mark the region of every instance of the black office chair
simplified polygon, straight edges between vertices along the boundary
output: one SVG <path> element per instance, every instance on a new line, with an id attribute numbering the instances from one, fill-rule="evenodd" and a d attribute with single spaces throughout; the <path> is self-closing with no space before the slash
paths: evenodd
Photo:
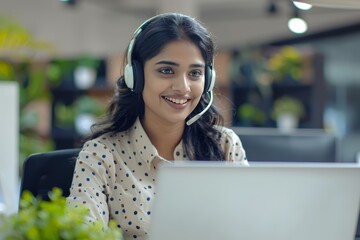
<path id="1" fill-rule="evenodd" d="M 69 189 L 71 185 L 76 159 L 81 149 L 79 148 L 75 148 L 73 149 L 55 150 L 55 151 L 43 153 L 38 153 L 30 155 L 25 161 L 23 165 L 23 171 L 20 189 L 20 195 L 26 190 L 30 191 L 35 196 L 37 196 L 48 202 L 49 198 L 48 193 L 55 187 L 62 189 L 64 198 L 70 195 Z"/>

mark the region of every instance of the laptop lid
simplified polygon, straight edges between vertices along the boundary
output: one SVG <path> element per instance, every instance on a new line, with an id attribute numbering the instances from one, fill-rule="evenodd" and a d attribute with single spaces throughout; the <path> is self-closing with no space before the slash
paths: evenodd
<path id="1" fill-rule="evenodd" d="M 241 239 L 262 240 L 266 239 L 287 240 L 320 240 L 354 240 L 360 202 L 360 167 L 352 164 L 295 163 L 259 163 L 253 164 L 249 167 L 242 167 L 231 163 L 209 162 L 184 162 L 179 164 L 167 165 L 162 165 L 159 169 L 156 200 L 154 206 L 150 232 L 150 240 L 206 240 L 237 240 Z"/>

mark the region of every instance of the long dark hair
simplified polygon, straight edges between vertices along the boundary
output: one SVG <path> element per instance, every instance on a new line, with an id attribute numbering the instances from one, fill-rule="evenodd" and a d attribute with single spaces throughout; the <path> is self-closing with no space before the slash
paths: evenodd
<path id="1" fill-rule="evenodd" d="M 214 44 L 208 31 L 200 22 L 188 16 L 175 13 L 168 13 L 159 15 L 151 19 L 141 26 L 142 30 L 136 37 L 132 53 L 132 60 L 139 62 L 143 69 L 144 63 L 158 54 L 167 43 L 176 40 L 189 40 L 195 44 L 200 50 L 207 66 L 212 66 L 214 54 Z M 115 92 L 108 108 L 106 117 L 100 122 L 92 126 L 92 134 L 86 139 L 92 139 L 100 136 L 106 133 L 116 133 L 128 130 L 134 123 L 139 116 L 140 120 L 144 115 L 144 104 L 142 96 L 142 91 L 138 92 L 132 91 L 126 86 L 123 75 L 117 81 Z M 223 125 L 223 119 L 214 106 L 211 106 L 202 116 L 202 117 L 190 126 L 186 126 L 183 135 L 183 146 L 188 159 L 193 160 L 224 160 L 224 153 L 219 144 L 220 132 L 213 125 Z M 190 118 L 203 110 L 207 105 L 209 101 L 209 97 L 207 93 L 203 93 L 199 103 L 188 118 Z M 135 82 L 140 79 L 134 79 Z"/>

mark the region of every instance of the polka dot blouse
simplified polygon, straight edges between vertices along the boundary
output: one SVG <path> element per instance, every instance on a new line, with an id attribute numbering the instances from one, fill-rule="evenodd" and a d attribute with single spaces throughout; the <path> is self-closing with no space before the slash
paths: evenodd
<path id="1" fill-rule="evenodd" d="M 170 162 L 160 156 L 146 134 L 139 120 L 137 120 L 130 130 L 115 135 L 107 134 L 103 136 L 89 141 L 85 143 L 76 163 L 72 185 L 70 191 L 70 195 L 67 199 L 68 204 L 76 207 L 82 204 L 88 207 L 90 211 L 86 220 L 90 222 L 101 221 L 107 226 L 109 219 L 113 219 L 122 230 L 124 239 L 147 239 L 152 211 L 152 206 L 156 195 L 156 166 L 161 162 Z M 222 128 L 221 145 L 225 151 L 226 156 L 226 160 L 239 162 L 241 164 L 248 165 L 243 147 L 237 135 L 230 129 Z M 187 159 L 182 147 L 181 141 L 173 153 L 175 161 Z"/>

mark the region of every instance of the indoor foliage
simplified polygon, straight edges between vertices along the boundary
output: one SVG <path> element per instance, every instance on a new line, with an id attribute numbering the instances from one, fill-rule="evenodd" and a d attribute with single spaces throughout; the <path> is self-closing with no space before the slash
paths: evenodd
<path id="1" fill-rule="evenodd" d="M 66 205 L 66 198 L 62 196 L 61 190 L 57 188 L 49 193 L 50 201 L 44 201 L 37 198 L 28 192 L 24 192 L 20 201 L 20 209 L 18 213 L 8 216 L 4 215 L 0 215 L 0 239 L 7 240 L 75 240 L 79 239 L 86 240 L 96 240 L 100 239 L 113 240 L 122 240 L 122 234 L 120 230 L 113 221 L 110 221 L 109 227 L 105 231 L 101 222 L 91 223 L 87 223 L 85 219 L 88 210 L 85 207 L 71 208 Z"/>

